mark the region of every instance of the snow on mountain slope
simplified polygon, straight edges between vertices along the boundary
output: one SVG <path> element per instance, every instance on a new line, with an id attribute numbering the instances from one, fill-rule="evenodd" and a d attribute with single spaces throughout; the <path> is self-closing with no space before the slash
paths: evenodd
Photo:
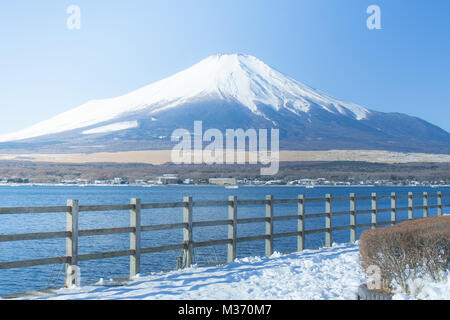
<path id="1" fill-rule="evenodd" d="M 207 58 L 193 66 L 166 79 L 156 82 L 138 90 L 120 97 L 110 99 L 94 100 L 42 122 L 14 133 L 1 135 L 0 142 L 15 141 L 68 131 L 75 129 L 89 127 L 102 123 L 115 120 L 120 123 L 119 118 L 139 112 L 145 112 L 148 116 L 200 99 L 213 97 L 221 100 L 237 102 L 246 107 L 254 114 L 271 120 L 260 108 L 261 105 L 272 107 L 276 111 L 284 109 L 296 114 L 307 113 L 314 107 L 319 107 L 331 113 L 343 115 L 353 119 L 360 120 L 366 119 L 371 111 L 358 105 L 336 99 L 286 76 L 268 66 L 254 56 L 232 54 L 230 55 L 215 55 Z"/>
<path id="2" fill-rule="evenodd" d="M 82 134 L 89 135 L 87 134 L 105 133 L 119 131 L 138 127 L 138 122 L 136 121 L 129 121 L 127 122 L 122 122 L 114 123 L 109 125 L 98 127 L 94 129 L 83 131 Z"/>

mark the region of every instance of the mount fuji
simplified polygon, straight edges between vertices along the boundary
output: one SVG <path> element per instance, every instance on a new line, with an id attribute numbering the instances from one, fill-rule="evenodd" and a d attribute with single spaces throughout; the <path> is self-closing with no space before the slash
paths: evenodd
<path id="1" fill-rule="evenodd" d="M 280 73 L 253 56 L 231 54 L 227 55 L 214 55 L 179 73 L 130 93 L 116 98 L 90 101 L 76 108 L 14 133 L 0 135 L 0 151 L 13 153 L 24 152 L 30 153 L 45 152 L 54 153 L 116 151 L 171 149 L 174 144 L 170 138 L 174 129 L 183 128 L 192 132 L 194 121 L 203 121 L 203 129 L 216 128 L 225 132 L 226 129 L 275 128 L 280 130 L 280 148 L 286 150 L 325 150 L 334 149 L 353 150 L 357 149 L 450 154 L 450 133 L 418 118 L 398 113 L 385 113 L 371 110 L 353 103 L 334 98 Z"/>

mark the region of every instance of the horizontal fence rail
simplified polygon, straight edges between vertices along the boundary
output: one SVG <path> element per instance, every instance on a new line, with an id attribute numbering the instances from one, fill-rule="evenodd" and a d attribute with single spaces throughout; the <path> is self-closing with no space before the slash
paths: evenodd
<path id="1" fill-rule="evenodd" d="M 0 208 L 0 215 L 44 213 L 66 213 L 66 230 L 57 232 L 14 234 L 0 235 L 0 242 L 6 242 L 66 238 L 66 256 L 38 259 L 4 262 L 0 263 L 0 269 L 9 269 L 61 263 L 66 264 L 66 287 L 75 283 L 77 264 L 82 261 L 129 256 L 130 278 L 140 273 L 140 255 L 173 250 L 183 250 L 183 268 L 192 266 L 194 248 L 221 245 L 227 245 L 227 263 L 236 259 L 236 243 L 265 240 L 265 254 L 269 257 L 273 252 L 273 239 L 287 237 L 297 237 L 297 251 L 305 250 L 306 235 L 325 233 L 325 246 L 332 246 L 332 231 L 350 230 L 350 242 L 356 242 L 358 228 L 376 228 L 380 226 L 394 225 L 401 221 L 397 214 L 402 211 L 408 211 L 408 220 L 414 219 L 413 210 L 423 210 L 422 218 L 428 217 L 430 209 L 437 209 L 437 216 L 443 216 L 443 208 L 450 207 L 450 204 L 443 204 L 442 199 L 450 196 L 441 192 L 434 194 L 424 193 L 420 195 L 411 192 L 406 195 L 398 195 L 394 193 L 387 195 L 356 196 L 353 192 L 349 197 L 332 197 L 329 193 L 323 198 L 306 198 L 303 194 L 294 199 L 275 199 L 271 195 L 259 200 L 239 200 L 236 196 L 232 196 L 226 201 L 193 201 L 191 197 L 185 197 L 182 202 L 154 203 L 141 203 L 140 199 L 131 199 L 130 204 L 108 205 L 79 205 L 77 200 L 68 200 L 66 206 Z M 84 230 L 78 230 L 79 212 L 110 211 L 122 211 L 129 210 L 130 216 L 130 225 L 125 227 Z M 128 250 L 82 254 L 78 254 L 78 237 L 109 235 L 113 234 L 130 234 L 130 245 Z M 141 211 L 162 208 L 182 208 L 183 222 L 157 225 L 141 225 Z M 176 229 L 182 231 L 183 237 L 182 243 L 148 247 L 141 247 L 141 233 L 146 232 Z M 193 211 L 194 207 L 228 207 L 228 219 L 204 221 L 193 221 Z M 193 241 L 193 229 L 213 226 L 226 226 L 228 230 L 228 238 L 208 241 Z M 265 223 L 265 234 L 237 237 L 237 229 L 240 224 Z M 238 218 L 239 206 L 265 205 L 265 215 L 254 218 Z M 297 221 L 297 230 L 292 232 L 274 233 L 274 223 L 278 221 Z M 297 212 L 282 216 L 274 216 L 274 204 L 297 204 Z M 325 219 L 325 228 L 306 230 L 307 220 L 319 218 Z M 321 202 L 325 204 L 325 212 L 313 213 L 306 213 L 307 203 Z M 349 225 L 332 226 L 332 217 L 349 215 Z M 349 211 L 333 211 L 333 202 L 349 202 Z M 371 214 L 370 223 L 357 224 L 356 217 L 363 214 Z M 371 201 L 370 209 L 358 210 L 357 203 L 362 200 Z M 391 212 L 389 221 L 378 221 L 378 213 Z M 396 202 L 400 199 L 408 199 L 408 207 L 398 207 Z M 378 208 L 382 199 L 390 200 L 390 207 Z M 418 198 L 423 198 L 423 205 L 415 206 L 413 201 Z M 436 205 L 429 205 L 429 198 L 437 198 Z"/>

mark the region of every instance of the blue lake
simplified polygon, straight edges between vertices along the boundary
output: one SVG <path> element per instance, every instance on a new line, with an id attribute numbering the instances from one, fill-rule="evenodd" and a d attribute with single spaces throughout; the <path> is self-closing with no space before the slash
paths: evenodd
<path id="1" fill-rule="evenodd" d="M 243 186 L 238 189 L 228 189 L 218 186 L 158 186 L 149 188 L 128 186 L 121 187 L 75 186 L 0 186 L 0 207 L 29 206 L 65 206 L 68 199 L 78 199 L 81 205 L 108 204 L 128 204 L 131 198 L 141 198 L 142 203 L 182 201 L 184 196 L 192 196 L 194 201 L 209 200 L 227 200 L 230 195 L 249 200 L 265 199 L 266 195 L 273 195 L 275 199 L 288 199 L 297 198 L 300 193 L 311 198 L 323 197 L 328 193 L 335 197 L 346 197 L 352 192 L 359 196 L 369 196 L 374 192 L 380 195 L 389 195 L 392 191 L 402 196 L 412 191 L 416 194 L 443 192 L 450 193 L 450 187 L 435 188 L 427 187 L 318 187 L 311 189 L 294 186 Z M 62 264 L 5 270 L 0 270 L 0 295 L 22 292 L 50 287 L 59 287 L 63 285 L 64 269 Z M 0 234 L 65 231 L 65 213 L 0 215 Z M 65 239 L 0 242 L 0 262 L 44 258 L 65 255 Z M 82 283 L 94 282 L 102 278 L 107 279 L 127 276 L 129 271 L 129 257 L 80 262 Z M 129 211 L 117 211 L 115 212 L 81 212 L 79 219 L 80 230 L 129 226 Z M 129 234 L 111 235 L 79 238 L 79 254 L 107 251 L 124 250 L 129 249 Z M 141 273 L 145 274 L 176 269 L 178 257 L 182 254 L 181 250 L 141 255 Z M 152 209 L 142 211 L 142 225 L 150 225 L 182 222 L 182 208 Z M 182 229 L 175 230 L 143 232 L 141 246 L 146 247 L 180 243 L 182 239 Z M 196 248 L 194 262 L 200 265 L 226 261 L 226 245 L 212 247 Z M 228 219 L 227 207 L 194 207 L 193 215 L 194 221 Z M 194 241 L 202 241 L 227 238 L 227 226 L 194 228 Z M 264 240 L 237 244 L 237 258 L 264 255 Z M 265 209 L 263 205 L 239 206 L 237 218 L 265 217 Z M 237 237 L 265 234 L 264 223 L 238 225 Z M 283 253 L 296 251 L 297 246 L 296 237 L 274 239 L 274 250 Z M 298 223 L 294 220 L 274 222 L 274 233 L 289 232 L 296 231 Z M 323 246 L 325 241 L 325 234 L 312 234 L 306 236 L 306 248 L 312 248 Z M 297 208 L 295 204 L 277 204 L 274 210 L 274 216 L 296 214 Z M 325 228 L 325 218 L 306 219 L 306 229 Z M 326 204 L 313 202 L 306 205 L 306 214 L 324 212 Z M 333 242 L 343 243 L 349 241 L 349 230 L 333 232 Z M 332 217 L 332 226 L 349 225 L 349 216 Z M 333 211 L 344 211 L 349 209 L 349 201 L 335 201 L 333 205 Z M 370 200 L 357 201 L 357 209 L 370 209 Z M 370 214 L 357 215 L 357 223 L 370 223 Z M 381 199 L 378 204 L 379 209 L 390 207 L 390 199 Z M 379 213 L 378 221 L 389 221 L 390 213 Z M 397 207 L 407 207 L 407 199 L 398 199 Z M 407 218 L 407 211 L 399 211 L 398 220 Z M 414 210 L 414 216 L 419 218 L 423 215 L 423 210 Z M 429 205 L 436 205 L 436 198 L 430 198 Z M 422 206 L 422 199 L 415 199 L 415 205 Z M 429 215 L 437 215 L 437 209 L 430 209 Z M 443 204 L 450 204 L 450 198 L 443 198 Z M 357 237 L 366 229 L 358 229 Z"/>

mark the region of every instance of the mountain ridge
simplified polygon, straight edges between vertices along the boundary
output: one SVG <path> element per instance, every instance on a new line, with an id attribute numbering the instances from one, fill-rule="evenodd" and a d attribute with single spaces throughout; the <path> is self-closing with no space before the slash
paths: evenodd
<path id="1" fill-rule="evenodd" d="M 385 113 L 368 109 L 359 105 L 335 98 L 284 75 L 251 55 L 220 54 L 208 57 L 193 66 L 174 75 L 119 97 L 99 100 L 92 100 L 80 106 L 17 132 L 0 136 L 0 150 L 42 150 L 58 152 L 118 150 L 158 149 L 171 148 L 170 134 L 177 128 L 192 129 L 194 121 L 203 121 L 205 129 L 212 128 L 223 130 L 230 128 L 278 128 L 280 132 L 280 145 L 281 149 L 304 150 L 349 149 L 371 149 L 407 152 L 450 153 L 450 133 L 421 119 L 398 113 Z"/>

